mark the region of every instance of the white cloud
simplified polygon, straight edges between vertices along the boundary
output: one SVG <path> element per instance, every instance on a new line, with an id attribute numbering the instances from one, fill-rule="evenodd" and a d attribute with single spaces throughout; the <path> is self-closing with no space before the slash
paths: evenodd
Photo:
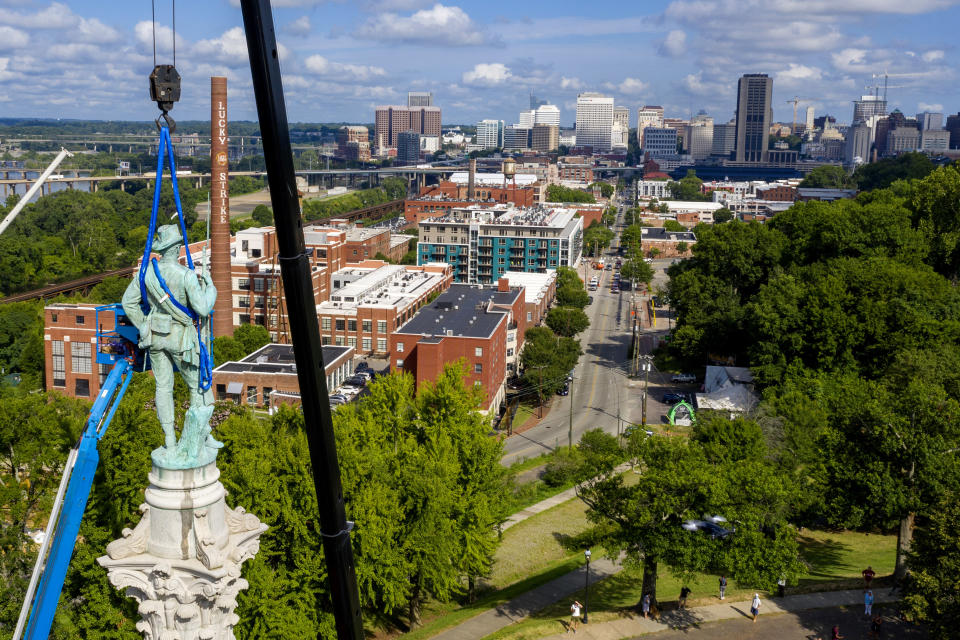
<path id="1" fill-rule="evenodd" d="M 694 74 L 689 74 L 685 76 L 681 83 L 683 88 L 689 92 L 698 95 L 708 95 L 712 96 L 721 95 L 725 95 L 731 91 L 732 87 L 719 81 L 714 80 L 704 79 L 704 72 L 701 70 Z"/>
<path id="2" fill-rule="evenodd" d="M 150 21 L 139 21 L 134 28 L 134 34 L 136 39 L 145 50 L 149 52 L 153 51 L 155 33 L 156 52 L 166 54 L 172 52 L 173 38 L 173 32 L 171 28 L 162 24 L 158 24 L 154 27 Z M 178 34 L 176 38 L 177 47 L 178 51 L 183 52 L 186 48 L 186 43 L 182 36 Z"/>
<path id="3" fill-rule="evenodd" d="M 284 28 L 284 30 L 294 36 L 308 36 L 311 31 L 312 26 L 308 15 L 304 15 L 289 23 Z"/>
<path id="4" fill-rule="evenodd" d="M 567 90 L 571 89 L 578 90 L 582 87 L 584 83 L 579 78 L 575 77 L 570 78 L 566 77 L 561 77 L 560 85 L 561 89 Z"/>
<path id="5" fill-rule="evenodd" d="M 447 6 L 437 3 L 432 8 L 419 10 L 409 16 L 402 16 L 396 13 L 384 12 L 370 18 L 356 31 L 359 37 L 382 41 L 395 41 L 428 45 L 439 45 L 452 46 L 485 44 L 488 40 L 486 35 L 462 8 L 454 6 Z"/>
<path id="6" fill-rule="evenodd" d="M 0 26 L 0 50 L 14 50 L 26 46 L 30 39 L 29 35 L 25 32 L 9 26 Z"/>
<path id="7" fill-rule="evenodd" d="M 304 62 L 304 66 L 309 72 L 319 76 L 334 77 L 346 82 L 355 81 L 365 81 L 386 75 L 386 71 L 381 67 L 333 62 L 320 55 L 311 55 Z"/>
<path id="8" fill-rule="evenodd" d="M 922 54 L 922 59 L 926 62 L 933 62 L 943 60 L 945 53 L 943 50 L 931 50 Z"/>
<path id="9" fill-rule="evenodd" d="M 776 83 L 781 84 L 790 85 L 801 84 L 809 82 L 821 80 L 823 74 L 820 68 L 793 63 L 790 63 L 788 68 L 777 72 L 774 77 Z"/>
<path id="10" fill-rule="evenodd" d="M 851 72 L 862 72 L 866 70 L 865 64 L 868 51 L 864 49 L 852 48 L 847 48 L 832 54 L 831 55 L 833 66 L 839 70 Z"/>
<path id="11" fill-rule="evenodd" d="M 919 112 L 924 112 L 943 113 L 944 109 L 943 104 L 939 103 L 934 103 L 918 102 L 917 108 Z"/>
<path id="12" fill-rule="evenodd" d="M 631 95 L 637 95 L 642 93 L 648 89 L 649 85 L 639 79 L 628 77 L 621 82 L 617 88 L 620 93 Z"/>
<path id="13" fill-rule="evenodd" d="M 686 33 L 681 30 L 672 30 L 667 35 L 659 44 L 658 51 L 661 55 L 676 57 L 683 55 L 687 51 L 686 40 Z"/>
<path id="14" fill-rule="evenodd" d="M 492 86 L 501 84 L 513 77 L 510 68 L 501 63 L 477 63 L 473 69 L 462 74 L 462 82 L 467 85 L 478 86 Z"/>

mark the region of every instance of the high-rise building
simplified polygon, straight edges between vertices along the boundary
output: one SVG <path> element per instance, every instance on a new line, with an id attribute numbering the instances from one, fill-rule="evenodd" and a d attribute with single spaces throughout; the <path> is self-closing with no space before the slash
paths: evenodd
<path id="1" fill-rule="evenodd" d="M 556 150 L 559 145 L 559 129 L 558 125 L 536 123 L 531 131 L 531 137 L 530 148 L 536 151 L 547 152 Z"/>
<path id="2" fill-rule="evenodd" d="M 495 120 L 485 119 L 477 123 L 476 130 L 476 137 L 475 144 L 485 149 L 503 148 L 504 120 Z"/>
<path id="3" fill-rule="evenodd" d="M 628 145 L 630 111 L 627 107 L 615 106 L 613 113 L 613 126 L 611 136 L 611 145 L 613 148 L 626 149 Z"/>
<path id="4" fill-rule="evenodd" d="M 366 126 L 343 126 L 338 130 L 337 137 L 337 156 L 348 160 L 361 161 L 370 160 L 369 132 Z"/>
<path id="5" fill-rule="evenodd" d="M 541 106 L 549 104 L 549 101 L 539 98 L 531 92 L 529 98 L 529 108 L 532 110 L 536 110 Z"/>
<path id="6" fill-rule="evenodd" d="M 644 137 L 644 153 L 649 153 L 651 157 L 671 156 L 677 154 L 677 130 L 672 128 L 647 126 L 645 130 Z"/>
<path id="7" fill-rule="evenodd" d="M 934 112 L 922 112 L 917 114 L 918 128 L 922 131 L 943 129 L 943 114 Z"/>
<path id="8" fill-rule="evenodd" d="M 621 106 L 615 106 L 613 112 L 613 117 L 614 123 L 620 123 L 625 129 L 629 129 L 630 112 L 629 108 Z"/>
<path id="9" fill-rule="evenodd" d="M 659 127 L 663 127 L 663 121 L 664 109 L 660 106 L 644 106 L 638 110 L 638 116 L 637 137 L 638 145 L 643 149 L 643 132 L 646 127 L 650 126 Z"/>
<path id="10" fill-rule="evenodd" d="M 420 134 L 415 131 L 409 130 L 398 133 L 397 142 L 397 155 L 396 159 L 397 165 L 404 166 L 416 165 L 419 161 L 420 151 Z"/>
<path id="11" fill-rule="evenodd" d="M 601 94 L 587 92 L 578 95 L 576 113 L 576 125 L 577 145 L 581 147 L 590 146 L 596 151 L 605 152 L 611 150 L 611 138 L 613 123 L 614 99 Z"/>
<path id="12" fill-rule="evenodd" d="M 720 124 L 714 124 L 713 129 L 713 135 L 711 155 L 717 156 L 728 157 L 734 152 L 736 145 L 736 124 L 734 120 L 729 121 L 731 122 Z"/>
<path id="13" fill-rule="evenodd" d="M 870 161 L 870 153 L 873 141 L 873 127 L 862 121 L 851 125 L 847 132 L 845 152 L 845 162 L 851 165 L 858 164 Z"/>
<path id="14" fill-rule="evenodd" d="M 433 106 L 433 96 L 432 92 L 408 92 L 407 97 L 407 107 L 426 107 Z"/>
<path id="15" fill-rule="evenodd" d="M 692 156 L 694 160 L 698 160 L 706 158 L 711 155 L 713 148 L 713 141 L 714 127 L 713 118 L 701 112 L 691 120 L 690 124 L 685 126 L 684 147 L 688 154 Z"/>
<path id="16" fill-rule="evenodd" d="M 949 146 L 953 149 L 960 148 L 960 113 L 948 116 L 946 120 L 946 128 L 950 133 Z"/>
<path id="17" fill-rule="evenodd" d="M 876 115 L 882 117 L 886 115 L 887 104 L 885 99 L 874 95 L 864 95 L 858 100 L 854 100 L 853 124 L 862 121 L 866 121 L 872 116 Z"/>
<path id="18" fill-rule="evenodd" d="M 439 137 L 441 133 L 441 108 L 433 106 L 416 106 L 412 107 L 398 106 L 378 106 L 375 110 L 375 117 L 376 137 L 375 146 L 379 148 L 396 147 L 398 134 L 404 131 L 411 130 L 422 135 Z"/>
<path id="19" fill-rule="evenodd" d="M 535 123 L 535 119 L 536 111 L 532 109 L 530 110 L 524 110 L 519 113 L 518 126 L 528 128 L 532 128 Z"/>
<path id="20" fill-rule="evenodd" d="M 813 130 L 814 126 L 815 111 L 813 106 L 808 106 L 806 110 L 805 127 L 805 131 L 809 132 Z"/>
<path id="21" fill-rule="evenodd" d="M 530 136 L 531 128 L 518 125 L 511 125 L 504 127 L 502 148 L 506 150 L 521 150 L 528 149 L 530 145 Z"/>
<path id="22" fill-rule="evenodd" d="M 772 116 L 772 79 L 766 74 L 746 74 L 739 79 L 736 121 L 736 162 L 747 162 L 765 163 L 769 161 L 768 139 Z"/>
<path id="23" fill-rule="evenodd" d="M 558 128 L 560 124 L 560 111 L 554 104 L 540 104 L 535 111 L 535 119 L 534 124 L 556 125 Z"/>

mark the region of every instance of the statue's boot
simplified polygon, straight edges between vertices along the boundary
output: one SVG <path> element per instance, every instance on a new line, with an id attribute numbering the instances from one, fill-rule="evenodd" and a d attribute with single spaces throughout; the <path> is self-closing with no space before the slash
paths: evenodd
<path id="1" fill-rule="evenodd" d="M 176 435 L 172 424 L 168 426 L 164 425 L 163 429 L 165 436 L 165 447 L 169 452 L 173 452 L 176 447 L 177 443 Z"/>

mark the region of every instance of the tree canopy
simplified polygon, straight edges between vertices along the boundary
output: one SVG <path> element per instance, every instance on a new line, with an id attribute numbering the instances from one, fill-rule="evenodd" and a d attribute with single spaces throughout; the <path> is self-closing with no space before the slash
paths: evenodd
<path id="1" fill-rule="evenodd" d="M 710 201 L 712 196 L 701 191 L 703 181 L 696 176 L 695 170 L 690 169 L 685 177 L 678 181 L 670 181 L 667 186 L 670 191 L 673 198 L 678 200 L 689 201 Z"/>
<path id="2" fill-rule="evenodd" d="M 848 188 L 851 184 L 851 179 L 842 167 L 834 165 L 823 165 L 813 169 L 799 184 L 800 187 L 819 188 L 837 188 L 835 189 Z"/>
<path id="3" fill-rule="evenodd" d="M 547 201 L 553 202 L 590 203 L 595 203 L 596 201 L 593 195 L 585 191 L 567 187 L 557 184 L 552 184 L 547 187 Z"/>

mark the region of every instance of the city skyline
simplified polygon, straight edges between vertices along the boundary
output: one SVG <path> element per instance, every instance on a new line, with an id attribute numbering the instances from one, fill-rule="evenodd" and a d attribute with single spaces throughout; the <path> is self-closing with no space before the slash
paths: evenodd
<path id="1" fill-rule="evenodd" d="M 297 0 L 281 0 L 275 12 L 290 120 L 321 122 L 371 122 L 376 104 L 405 104 L 407 91 L 433 91 L 434 104 L 444 109 L 444 123 L 472 124 L 484 118 L 512 119 L 529 104 L 530 91 L 560 108 L 562 127 L 573 124 L 577 94 L 598 90 L 632 111 L 645 104 L 662 104 L 669 115 L 689 117 L 703 109 L 723 123 L 734 115 L 738 77 L 745 73 L 768 73 L 773 79 L 774 120 L 792 119 L 791 97 L 810 98 L 817 114 L 830 113 L 843 123 L 851 118 L 853 100 L 866 93 L 873 73 L 890 72 L 889 108 L 912 114 L 921 111 L 955 112 L 960 106 L 952 63 L 957 54 L 949 33 L 960 17 L 956 0 L 812 2 L 802 5 L 784 0 L 766 3 L 719 0 L 652 2 L 642 14 L 625 2 L 611 2 L 604 13 L 572 3 L 524 2 L 523 13 L 503 2 L 447 4 L 414 0 L 370 0 L 354 5 Z M 0 1 L 0 117 L 46 117 L 144 120 L 153 118 L 144 80 L 153 66 L 149 9 L 135 4 L 110 6 L 76 0 L 60 3 Z M 184 78 L 183 98 L 173 114 L 183 119 L 205 118 L 208 76 L 225 75 L 229 80 L 232 120 L 255 120 L 239 9 L 235 0 L 179 9 L 177 65 Z M 169 2 L 157 4 L 159 62 L 170 61 Z M 63 92 L 82 85 L 82 96 Z"/>

